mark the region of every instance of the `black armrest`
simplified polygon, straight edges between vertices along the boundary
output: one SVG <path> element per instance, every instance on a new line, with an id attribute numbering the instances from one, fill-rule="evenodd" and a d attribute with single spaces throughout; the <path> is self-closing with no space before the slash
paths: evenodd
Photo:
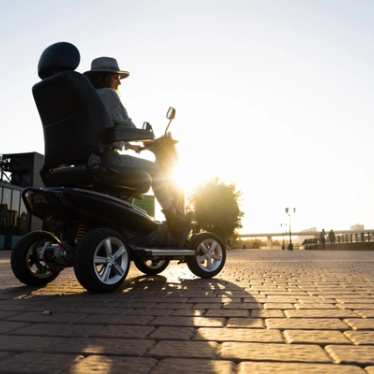
<path id="1" fill-rule="evenodd" d="M 119 141 L 135 141 L 150 140 L 154 139 L 154 133 L 143 129 L 132 128 L 128 128 L 123 126 L 118 125 L 112 128 L 105 129 L 103 135 L 103 139 L 104 143 L 108 144 Z"/>

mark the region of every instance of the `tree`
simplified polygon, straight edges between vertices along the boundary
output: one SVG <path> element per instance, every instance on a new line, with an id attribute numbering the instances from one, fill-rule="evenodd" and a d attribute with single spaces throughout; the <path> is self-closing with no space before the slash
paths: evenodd
<path id="1" fill-rule="evenodd" d="M 192 205 L 199 228 L 215 233 L 226 241 L 230 239 L 234 233 L 236 229 L 241 227 L 241 219 L 244 214 L 240 211 L 238 202 L 240 195 L 234 184 L 226 184 L 222 182 L 216 177 L 198 189 L 196 193 L 191 197 Z"/>

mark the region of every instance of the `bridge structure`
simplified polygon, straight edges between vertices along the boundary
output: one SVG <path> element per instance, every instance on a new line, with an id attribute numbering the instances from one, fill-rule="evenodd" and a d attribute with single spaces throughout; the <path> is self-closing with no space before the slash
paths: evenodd
<path id="1" fill-rule="evenodd" d="M 250 239 L 267 238 L 267 248 L 271 249 L 273 246 L 273 238 L 277 238 L 286 239 L 291 237 L 306 238 L 312 238 L 319 239 L 322 231 L 316 231 L 311 231 L 280 232 L 260 233 L 248 233 L 240 234 L 239 237 L 243 239 Z M 369 242 L 374 241 L 374 229 L 370 229 L 366 230 L 334 230 L 335 235 L 337 243 L 358 242 Z"/>

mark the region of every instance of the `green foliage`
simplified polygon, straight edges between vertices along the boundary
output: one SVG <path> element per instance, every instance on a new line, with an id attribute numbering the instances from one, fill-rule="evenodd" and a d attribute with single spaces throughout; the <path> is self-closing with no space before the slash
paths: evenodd
<path id="1" fill-rule="evenodd" d="M 199 188 L 197 192 L 192 197 L 192 203 L 197 223 L 200 228 L 217 234 L 226 241 L 233 236 L 236 229 L 241 227 L 241 219 L 244 213 L 240 211 L 238 202 L 240 194 L 236 189 L 235 185 L 231 184 L 226 184 L 215 178 Z"/>

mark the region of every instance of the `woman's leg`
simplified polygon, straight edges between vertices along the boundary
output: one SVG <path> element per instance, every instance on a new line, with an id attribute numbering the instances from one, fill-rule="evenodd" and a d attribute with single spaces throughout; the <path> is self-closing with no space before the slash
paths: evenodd
<path id="1" fill-rule="evenodd" d="M 174 198 L 170 183 L 170 178 L 164 175 L 161 168 L 155 163 L 151 161 L 127 155 L 121 155 L 113 151 L 109 151 L 104 157 L 104 162 L 106 166 L 120 171 L 121 168 L 128 169 L 144 170 L 150 174 L 152 178 L 152 187 L 156 198 L 160 204 L 163 210 L 170 210 L 173 206 Z"/>
<path id="2" fill-rule="evenodd" d="M 167 221 L 170 230 L 180 243 L 184 242 L 186 236 L 190 229 L 190 221 L 186 216 L 184 210 L 184 199 L 180 197 L 182 196 L 181 193 L 171 180 L 170 176 L 163 172 L 163 170 L 158 163 L 154 163 L 150 161 L 126 155 L 114 154 L 105 164 L 118 170 L 122 168 L 133 168 L 137 170 L 145 170 L 152 176 L 152 186 L 155 196 L 160 204 Z"/>

